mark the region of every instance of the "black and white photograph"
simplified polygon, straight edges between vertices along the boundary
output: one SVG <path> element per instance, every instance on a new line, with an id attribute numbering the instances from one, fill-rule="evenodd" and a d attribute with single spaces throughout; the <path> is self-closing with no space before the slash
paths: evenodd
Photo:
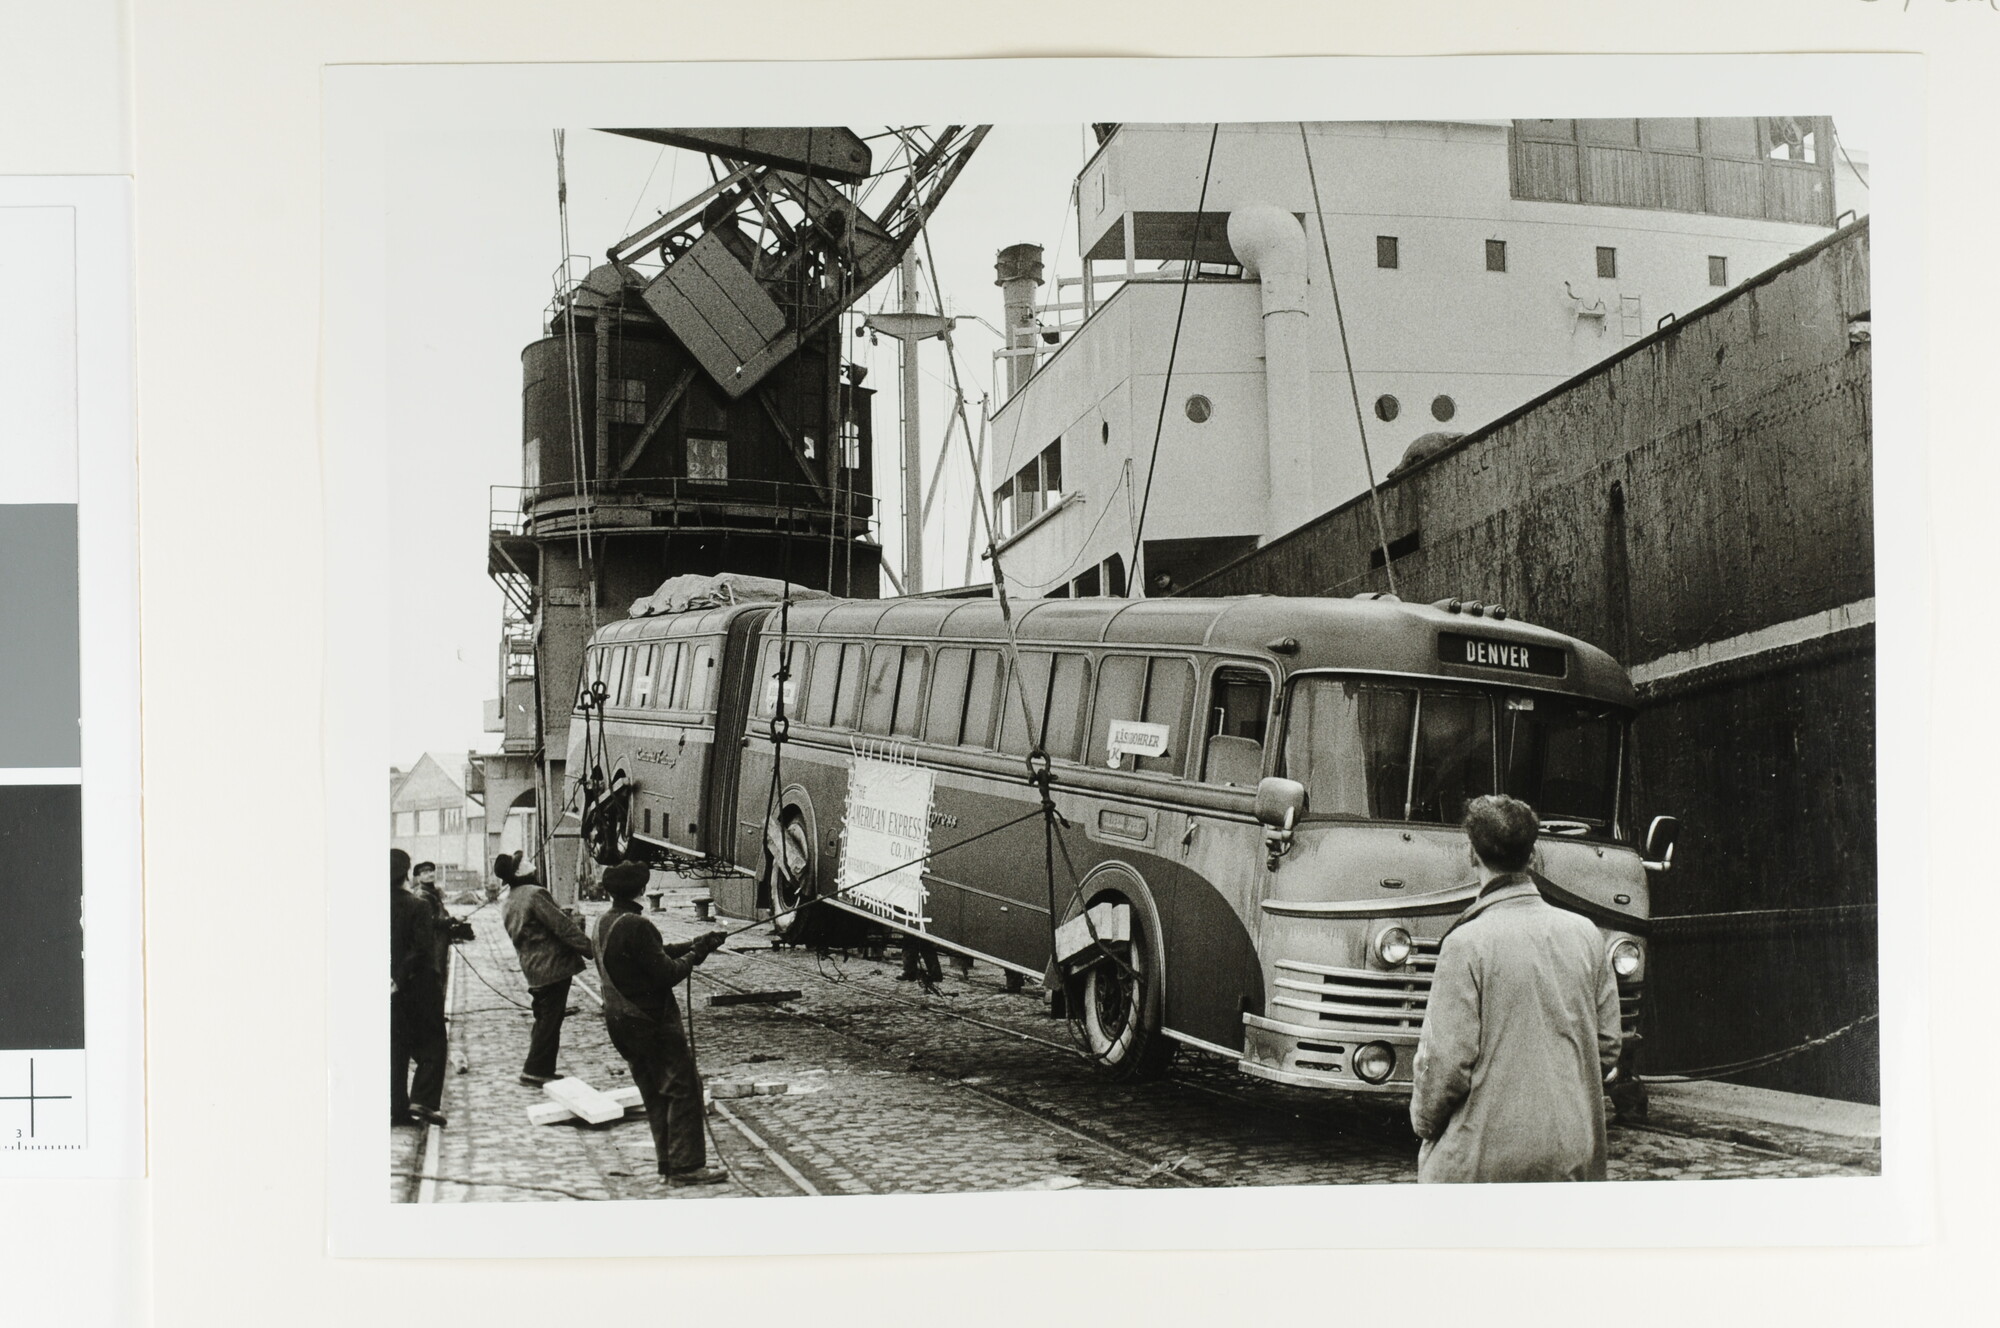
<path id="1" fill-rule="evenodd" d="M 347 481 L 382 522 L 350 573 L 378 628 L 372 713 L 347 752 L 386 758 L 388 778 L 334 834 L 388 838 L 390 899 L 336 903 L 389 966 L 389 1000 L 337 1045 L 337 1111 L 379 1098 L 353 1048 L 390 1053 L 389 1105 L 353 1122 L 387 1208 L 702 1201 L 720 1215 L 778 1199 L 1035 1193 L 1053 1207 L 1094 1194 L 1581 1181 L 1711 1181 L 1717 1211 L 1764 1192 L 1804 1206 L 1883 1175 L 1883 985 L 1878 926 L 1877 470 L 1871 186 L 1882 128 L 1800 75 L 1669 115 L 1518 117 L 1355 114 L 1352 94 L 1317 118 L 1155 119 L 975 122 L 788 123 L 745 98 L 739 125 L 593 127 L 576 116 L 397 125 L 344 210 L 377 226 L 346 334 L 380 458 Z M 1567 109 L 1494 70 L 1488 109 Z"/>

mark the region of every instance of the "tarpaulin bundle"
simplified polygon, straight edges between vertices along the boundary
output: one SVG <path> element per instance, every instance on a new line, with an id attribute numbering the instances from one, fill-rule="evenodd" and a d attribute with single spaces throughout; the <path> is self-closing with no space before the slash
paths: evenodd
<path id="1" fill-rule="evenodd" d="M 775 579 L 732 573 L 710 575 L 686 574 L 667 579 L 650 595 L 634 601 L 628 611 L 630 617 L 656 616 L 747 603 L 778 603 L 787 599 L 798 600 L 835 598 L 825 592 L 804 588 Z"/>

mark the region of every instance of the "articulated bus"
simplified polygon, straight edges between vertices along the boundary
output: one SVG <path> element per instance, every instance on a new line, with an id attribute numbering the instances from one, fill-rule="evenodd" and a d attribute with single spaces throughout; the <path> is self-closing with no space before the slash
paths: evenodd
<path id="1" fill-rule="evenodd" d="M 1368 598 L 1054 599 L 1013 603 L 1015 657 L 998 604 L 988 599 L 807 600 L 751 604 L 621 621 L 594 635 L 572 727 L 568 771 L 586 784 L 585 838 L 601 860 L 698 855 L 718 871 L 712 893 L 723 916 L 755 920 L 814 903 L 1042 982 L 1070 1016 L 1090 1059 L 1118 1078 L 1158 1070 L 1181 1044 L 1229 1058 L 1249 1076 L 1312 1088 L 1406 1094 L 1440 938 L 1477 892 L 1460 821 L 1471 797 L 1502 790 L 1534 805 L 1544 825 L 1533 876 L 1546 898 L 1597 923 L 1620 986 L 1629 1071 L 1646 962 L 1649 875 L 1671 860 L 1673 818 L 1655 819 L 1642 855 L 1627 802 L 1632 682 L 1604 651 L 1478 605 Z M 931 774 L 929 847 L 917 909 L 886 916 L 838 889 L 850 773 L 867 750 L 889 750 Z M 1062 843 L 1051 887 L 1040 815 L 1006 825 L 1041 806 L 1029 754 L 1046 752 Z M 778 674 L 789 652 L 781 726 Z"/>

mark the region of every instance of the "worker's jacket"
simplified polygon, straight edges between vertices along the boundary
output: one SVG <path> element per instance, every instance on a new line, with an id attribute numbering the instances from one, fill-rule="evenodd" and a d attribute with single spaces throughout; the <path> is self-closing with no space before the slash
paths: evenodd
<path id="1" fill-rule="evenodd" d="M 542 887 L 530 884 L 517 884 L 511 887 L 503 913 L 504 925 L 516 949 L 525 982 L 532 989 L 569 978 L 582 971 L 595 951 L 589 938 L 577 924 L 557 906 Z"/>
<path id="2" fill-rule="evenodd" d="M 1414 1068 L 1411 1122 L 1422 1141 L 1418 1177 L 1423 1182 L 1601 1180 L 1607 1175 L 1603 1079 L 1619 1058 L 1622 1041 L 1616 984 L 1601 935 L 1591 921 L 1546 903 L 1525 873 L 1496 878 L 1446 934 L 1434 976 Z"/>

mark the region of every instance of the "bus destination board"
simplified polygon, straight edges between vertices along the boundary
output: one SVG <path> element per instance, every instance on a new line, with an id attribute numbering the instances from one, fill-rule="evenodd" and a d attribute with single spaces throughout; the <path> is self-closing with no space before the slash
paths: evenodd
<path id="1" fill-rule="evenodd" d="M 1559 648 L 1519 642 L 1499 640 L 1455 632 L 1439 632 L 1437 657 L 1440 662 L 1555 678 L 1566 677 L 1569 652 Z"/>

